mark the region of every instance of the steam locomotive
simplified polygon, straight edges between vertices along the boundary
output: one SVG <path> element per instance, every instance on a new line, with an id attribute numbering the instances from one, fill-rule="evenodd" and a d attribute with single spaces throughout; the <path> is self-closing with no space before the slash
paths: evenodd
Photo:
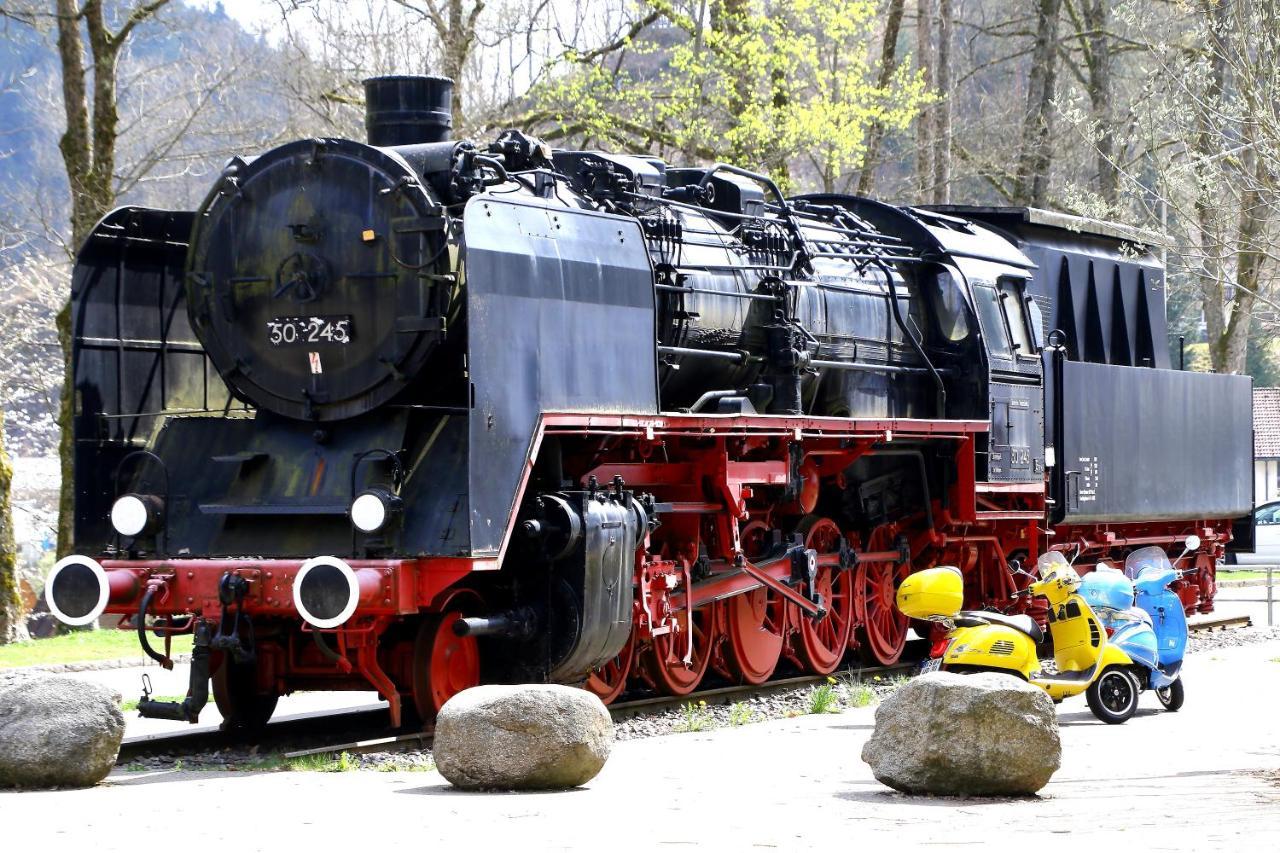
<path id="1" fill-rule="evenodd" d="M 150 656 L 167 665 L 172 635 L 193 634 L 192 688 L 183 702 L 142 701 L 143 715 L 195 721 L 211 690 L 228 728 L 261 727 L 281 695 L 299 689 L 377 689 L 392 717 L 428 721 L 455 692 L 487 680 L 582 683 L 609 702 L 629 688 L 682 696 L 709 678 L 760 684 L 782 669 L 830 674 L 851 655 L 882 665 L 900 660 L 912 624 L 894 607 L 895 586 L 912 570 L 946 562 L 963 568 L 968 606 L 1010 606 L 1019 582 L 1011 566 L 1057 548 L 1086 568 L 1136 547 L 1202 539 L 1178 592 L 1188 609 L 1212 609 L 1215 561 L 1229 542 L 1250 544 L 1251 380 L 1170 369 L 1158 240 L 1132 229 L 1023 208 L 908 208 L 841 194 L 786 197 L 768 177 L 729 164 L 677 167 L 652 158 L 553 148 L 515 129 L 484 145 L 450 139 L 449 80 L 394 76 L 366 81 L 368 142 L 310 138 L 229 162 L 197 212 L 122 207 L 102 219 L 80 251 L 73 275 L 76 554 L 59 562 L 46 583 L 50 609 L 70 625 L 116 614 Z"/>

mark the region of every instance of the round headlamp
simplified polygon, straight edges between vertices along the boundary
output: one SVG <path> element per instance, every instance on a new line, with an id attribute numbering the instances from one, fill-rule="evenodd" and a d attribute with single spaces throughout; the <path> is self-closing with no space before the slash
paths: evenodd
<path id="1" fill-rule="evenodd" d="M 383 529 L 400 506 L 400 498 L 382 489 L 369 489 L 358 495 L 350 506 L 349 515 L 354 526 L 363 533 L 370 534 Z"/>
<path id="2" fill-rule="evenodd" d="M 158 525 L 163 509 L 161 501 L 153 496 L 133 494 L 126 494 L 117 499 L 111 507 L 110 518 L 113 529 L 123 537 L 136 537 Z"/>

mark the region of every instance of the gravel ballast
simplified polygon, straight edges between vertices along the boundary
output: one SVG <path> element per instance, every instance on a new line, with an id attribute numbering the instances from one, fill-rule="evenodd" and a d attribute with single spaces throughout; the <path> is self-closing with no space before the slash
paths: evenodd
<path id="1" fill-rule="evenodd" d="M 701 704 L 697 699 L 682 708 L 641 713 L 615 723 L 615 738 L 620 741 L 689 732 L 709 731 L 777 719 L 798 717 L 810 713 L 812 692 L 820 685 L 805 685 L 783 691 L 739 699 L 732 704 Z M 266 771 L 290 769 L 279 757 L 262 755 L 256 747 L 222 749 L 215 752 L 173 756 L 166 755 L 135 759 L 124 765 L 128 770 L 143 771 L 176 770 Z M 433 769 L 434 765 L 429 748 L 403 751 L 349 754 L 345 767 L 308 768 L 408 772 Z M 1280 627 L 1265 628 L 1239 628 L 1193 633 L 1189 639 L 1188 653 L 1194 655 L 1270 641 L 1280 640 Z M 874 676 L 864 682 L 879 701 L 893 692 L 903 683 L 901 678 Z M 832 687 L 839 701 L 838 711 L 854 706 L 853 685 L 840 678 Z M 867 697 L 859 695 L 858 699 L 863 705 Z"/>

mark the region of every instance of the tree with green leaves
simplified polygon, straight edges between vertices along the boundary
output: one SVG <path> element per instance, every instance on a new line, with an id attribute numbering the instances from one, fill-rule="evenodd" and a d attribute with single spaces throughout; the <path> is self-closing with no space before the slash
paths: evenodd
<path id="1" fill-rule="evenodd" d="M 650 154 L 655 149 L 703 160 L 725 160 L 766 171 L 786 188 L 811 183 L 829 192 L 863 164 L 873 126 L 880 133 L 906 128 L 927 96 L 922 79 L 902 63 L 885 76 L 870 59 L 869 46 L 875 41 L 878 5 L 868 0 L 722 0 L 714 5 L 708 20 L 688 15 L 664 0 L 649 0 L 655 26 L 647 39 L 634 32 L 613 51 L 566 55 L 563 70 L 532 95 L 537 106 L 523 121 L 542 126 L 550 139 L 570 138 L 579 144 L 605 144 Z"/>

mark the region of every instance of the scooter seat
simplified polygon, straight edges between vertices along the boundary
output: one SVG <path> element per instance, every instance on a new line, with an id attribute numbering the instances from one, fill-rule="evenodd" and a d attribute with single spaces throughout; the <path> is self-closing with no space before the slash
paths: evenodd
<path id="1" fill-rule="evenodd" d="M 1039 644 L 1044 641 L 1044 633 L 1038 623 L 1031 617 L 1027 615 L 1008 615 L 994 612 L 980 611 L 961 611 L 953 621 L 960 627 L 973 627 L 984 624 L 997 624 L 1012 628 L 1025 634 L 1032 639 L 1034 643 Z"/>

